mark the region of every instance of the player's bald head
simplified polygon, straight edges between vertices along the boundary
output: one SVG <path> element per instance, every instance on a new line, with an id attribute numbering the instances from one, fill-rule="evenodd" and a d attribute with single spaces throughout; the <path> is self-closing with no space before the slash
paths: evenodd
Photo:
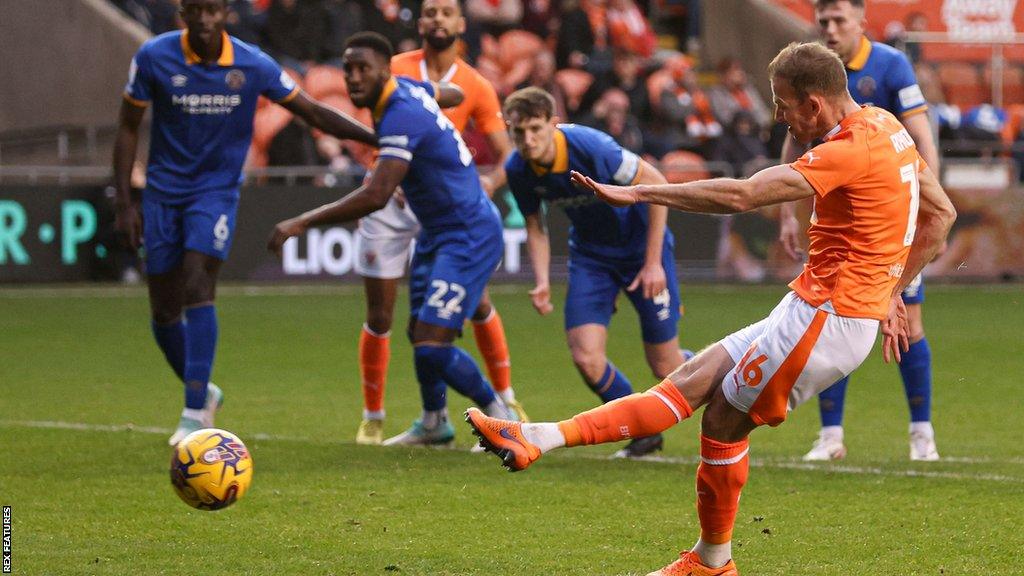
<path id="1" fill-rule="evenodd" d="M 798 43 L 794 42 L 782 50 L 767 67 L 771 81 L 784 80 L 792 88 L 798 98 L 802 101 L 811 93 L 827 98 L 837 98 L 847 93 L 847 78 L 843 62 L 836 53 L 817 43 Z"/>

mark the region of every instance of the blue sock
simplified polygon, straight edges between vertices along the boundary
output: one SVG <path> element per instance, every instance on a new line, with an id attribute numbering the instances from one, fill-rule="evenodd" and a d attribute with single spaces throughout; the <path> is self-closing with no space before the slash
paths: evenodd
<path id="1" fill-rule="evenodd" d="M 218 327 L 214 304 L 210 304 L 185 309 L 185 342 L 186 358 L 184 370 L 185 392 L 185 403 L 187 408 L 202 409 L 206 401 L 207 385 L 210 379 L 218 335 Z"/>
<path id="2" fill-rule="evenodd" d="M 423 411 L 437 411 L 446 407 L 446 386 L 443 376 L 443 371 L 439 369 L 435 351 L 441 348 L 432 346 L 415 346 L 414 351 L 414 361 L 417 377 L 420 387 Z"/>
<path id="3" fill-rule="evenodd" d="M 844 403 L 849 377 L 848 375 L 836 382 L 818 395 L 819 403 L 819 408 L 822 426 L 841 426 L 843 421 Z"/>
<path id="4" fill-rule="evenodd" d="M 912 422 L 930 422 L 931 393 L 931 353 L 926 338 L 910 345 L 908 352 L 902 353 L 902 360 L 899 364 L 899 369 L 903 380 Z"/>
<path id="5" fill-rule="evenodd" d="M 489 406 L 496 398 L 494 390 L 484 378 L 478 366 L 471 356 L 460 348 L 453 346 L 440 346 L 422 345 L 416 347 L 417 373 L 419 374 L 420 357 L 423 357 L 424 363 L 429 364 L 433 373 L 439 375 L 441 379 L 459 393 L 471 399 L 481 408 Z"/>
<path id="6" fill-rule="evenodd" d="M 593 383 L 587 382 L 588 386 L 606 403 L 616 399 L 632 394 L 633 390 L 630 381 L 609 361 L 606 365 L 605 371 L 597 383 Z"/>
<path id="7" fill-rule="evenodd" d="M 161 324 L 151 321 L 151 326 L 153 334 L 168 363 L 180 380 L 184 381 L 185 357 L 185 328 L 183 322 L 180 318 L 171 324 Z"/>

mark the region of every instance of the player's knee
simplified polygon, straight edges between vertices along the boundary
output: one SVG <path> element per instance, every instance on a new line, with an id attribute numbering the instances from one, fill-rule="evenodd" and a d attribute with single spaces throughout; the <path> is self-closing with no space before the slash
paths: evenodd
<path id="1" fill-rule="evenodd" d="M 474 312 L 472 316 L 472 320 L 478 322 L 487 319 L 491 315 L 493 308 L 489 301 L 481 301 Z"/>
<path id="2" fill-rule="evenodd" d="M 191 305 L 209 302 L 212 302 L 214 298 L 214 284 L 211 278 L 200 269 L 191 273 L 187 274 L 184 284 L 184 301 L 185 305 Z"/>
<path id="3" fill-rule="evenodd" d="M 599 380 L 603 374 L 607 361 L 605 356 L 601 351 L 582 349 L 572 349 L 572 355 L 573 361 L 578 371 L 590 382 L 595 382 Z"/>
<path id="4" fill-rule="evenodd" d="M 720 385 L 712 395 L 706 407 L 702 416 L 701 432 L 704 436 L 722 442 L 736 442 L 746 438 L 756 426 L 747 414 L 741 411 L 728 402 Z"/>
<path id="5" fill-rule="evenodd" d="M 165 325 L 171 324 L 178 321 L 182 315 L 182 307 L 179 305 L 175 305 L 167 303 L 154 303 L 151 307 L 151 315 L 152 319 L 156 324 Z"/>

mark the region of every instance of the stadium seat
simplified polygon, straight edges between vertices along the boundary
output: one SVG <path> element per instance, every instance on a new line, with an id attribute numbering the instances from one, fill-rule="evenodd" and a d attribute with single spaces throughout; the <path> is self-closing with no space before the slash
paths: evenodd
<path id="1" fill-rule="evenodd" d="M 962 62 L 943 62 L 938 65 L 938 75 L 943 88 L 947 103 L 956 105 L 963 109 L 971 108 L 980 104 L 990 102 L 991 98 L 989 87 L 983 82 L 977 69 L 973 64 Z"/>
<path id="2" fill-rule="evenodd" d="M 566 99 L 566 106 L 571 110 L 575 110 L 578 108 L 583 96 L 594 80 L 593 76 L 589 73 L 582 70 L 567 68 L 556 72 L 554 76 L 555 83 L 560 87 L 564 94 Z"/>
<path id="3" fill-rule="evenodd" d="M 660 168 L 663 174 L 670 183 L 683 183 L 710 177 L 703 158 L 695 153 L 683 150 L 677 150 L 667 154 L 660 160 Z"/>
<path id="4" fill-rule="evenodd" d="M 347 90 L 343 72 L 337 67 L 326 65 L 319 65 L 313 67 L 308 71 L 304 80 L 305 89 L 310 96 L 316 99 L 322 99 L 329 95 L 347 95 Z"/>
<path id="5" fill-rule="evenodd" d="M 1002 103 L 1004 108 L 1010 105 L 1019 104 L 1024 104 L 1024 68 L 1015 65 L 1007 64 L 1003 70 L 1002 78 L 1003 88 L 1003 98 Z M 991 87 L 992 83 L 992 69 L 987 65 L 983 71 L 983 81 L 986 87 Z"/>

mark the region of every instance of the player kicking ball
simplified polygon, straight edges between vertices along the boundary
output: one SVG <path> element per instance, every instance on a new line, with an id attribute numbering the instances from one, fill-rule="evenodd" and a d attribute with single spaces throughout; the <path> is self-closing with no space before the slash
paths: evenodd
<path id="1" fill-rule="evenodd" d="M 349 38 L 342 59 L 348 92 L 355 106 L 371 109 L 380 144 L 378 162 L 369 181 L 345 197 L 275 225 L 267 247 L 278 254 L 286 240 L 312 227 L 353 221 L 385 207 L 400 184 L 408 204 L 421 226 L 410 270 L 410 320 L 407 332 L 414 346 L 415 368 L 423 403 L 423 413 L 407 431 L 387 441 L 385 445 L 444 445 L 453 442 L 455 432 L 449 421 L 446 400 L 447 385 L 471 399 L 489 414 L 506 417 L 513 415 L 484 378 L 472 357 L 453 344 L 467 317 L 476 309 L 488 280 L 498 264 L 503 250 L 502 226 L 497 209 L 484 192 L 469 149 L 435 101 L 435 84 L 390 75 L 392 46 L 380 33 L 360 32 Z"/>
<path id="2" fill-rule="evenodd" d="M 746 180 L 718 179 L 671 185 L 610 186 L 575 172 L 572 179 L 615 207 L 643 203 L 663 205 L 690 212 L 734 213 L 813 196 L 816 216 L 809 229 L 810 255 L 803 272 L 789 285 L 791 290 L 765 319 L 732 334 L 701 352 L 656 386 L 557 423 L 525 424 L 494 419 L 471 408 L 465 415 L 486 449 L 498 455 L 510 471 L 524 470 L 550 449 L 608 442 L 659 433 L 684 420 L 702 406 L 700 462 L 697 472 L 697 509 L 701 532 L 693 549 L 682 552 L 679 559 L 648 576 L 729 576 L 739 574 L 732 559 L 731 539 L 741 491 L 749 473 L 749 433 L 760 425 L 781 425 L 789 411 L 858 367 L 868 354 L 880 327 L 883 334 L 883 356 L 887 362 L 908 349 L 906 312 L 900 293 L 938 250 L 955 218 L 955 210 L 932 172 L 922 160 L 911 138 L 895 116 L 877 107 L 859 107 L 849 94 L 842 60 L 820 44 L 790 44 L 768 66 L 778 121 L 784 121 L 797 142 L 824 140 L 792 164 L 767 168 Z"/>
<path id="3" fill-rule="evenodd" d="M 639 316 L 646 360 L 656 378 L 664 378 L 683 361 L 677 334 L 680 300 L 673 259 L 673 235 L 666 229 L 667 207 L 640 204 L 614 208 L 594 197 L 590 191 L 573 186 L 570 180 L 571 169 L 592 174 L 600 182 L 622 184 L 663 184 L 667 181 L 657 169 L 621 147 L 608 135 L 592 128 L 560 123 L 554 112 L 554 98 L 542 89 L 531 86 L 511 94 L 504 103 L 504 113 L 516 150 L 507 161 L 505 169 L 511 190 L 526 220 L 527 244 L 536 284 L 530 294 L 534 307 L 541 315 L 552 312 L 549 278 L 550 244 L 543 220 L 542 203 L 561 206 L 572 223 L 569 239 L 570 254 L 568 292 L 564 310 L 566 336 L 575 366 L 588 386 L 605 403 L 633 393 L 631 382 L 606 357 L 608 329 L 619 292 L 624 292 Z M 662 449 L 662 435 L 633 438 L 628 445 L 615 454 L 619 457 L 641 457 Z"/>

